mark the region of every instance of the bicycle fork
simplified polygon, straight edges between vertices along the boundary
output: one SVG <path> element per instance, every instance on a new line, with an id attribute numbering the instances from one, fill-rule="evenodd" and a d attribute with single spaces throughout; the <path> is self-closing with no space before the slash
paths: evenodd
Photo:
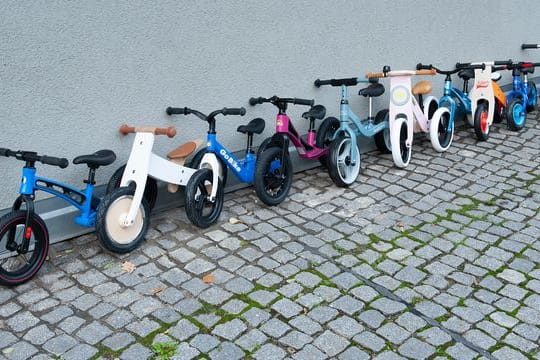
<path id="1" fill-rule="evenodd" d="M 34 207 L 33 198 L 29 195 L 20 195 L 13 204 L 12 209 L 13 211 L 17 211 L 21 208 L 23 201 L 26 205 L 26 213 L 24 231 L 23 230 L 24 235 L 21 244 L 18 245 L 14 238 L 18 229 L 11 229 L 8 234 L 8 238 L 6 246 L 7 250 L 12 251 L 17 251 L 19 254 L 28 252 L 30 243 L 30 239 L 32 234 L 32 229 L 30 225 L 31 217 L 34 213 Z"/>

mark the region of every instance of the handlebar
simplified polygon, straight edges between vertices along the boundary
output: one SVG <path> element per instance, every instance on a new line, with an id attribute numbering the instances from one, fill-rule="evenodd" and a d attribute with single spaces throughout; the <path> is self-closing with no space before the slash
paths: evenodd
<path id="1" fill-rule="evenodd" d="M 536 49 L 540 48 L 540 44 L 522 44 L 521 47 L 521 49 Z"/>
<path id="2" fill-rule="evenodd" d="M 133 127 L 126 124 L 120 125 L 119 131 L 122 135 L 126 135 L 130 133 L 144 132 L 151 133 L 155 135 L 165 135 L 171 138 L 175 136 L 177 132 L 175 128 L 171 126 L 166 128 L 152 127 Z"/>
<path id="3" fill-rule="evenodd" d="M 69 165 L 69 161 L 65 158 L 61 158 L 44 155 L 39 155 L 35 152 L 17 150 L 19 151 L 13 151 L 9 149 L 4 148 L 0 148 L 0 156 L 15 157 L 16 159 L 31 163 L 32 164 L 38 161 L 44 164 L 55 166 L 57 166 L 61 168 L 65 168 Z"/>
<path id="4" fill-rule="evenodd" d="M 392 76 L 401 76 L 424 75 L 435 75 L 437 72 L 433 69 L 406 70 L 392 71 L 389 66 L 383 66 L 383 72 L 373 73 L 368 73 L 364 76 L 369 79 L 376 78 L 380 78 Z"/>
<path id="5" fill-rule="evenodd" d="M 273 96 L 269 98 L 258 97 L 258 98 L 253 97 L 249 99 L 249 104 L 253 106 L 259 104 L 261 104 L 265 102 L 269 102 L 275 105 L 279 104 L 290 103 L 297 105 L 314 106 L 314 99 L 288 98 L 282 98 L 275 96 Z"/>
<path id="6" fill-rule="evenodd" d="M 324 80 L 316 79 L 314 82 L 314 86 L 319 87 L 323 85 L 340 86 L 344 85 L 345 86 L 353 86 L 357 85 L 359 81 L 357 77 L 353 78 L 348 78 L 332 79 Z"/>

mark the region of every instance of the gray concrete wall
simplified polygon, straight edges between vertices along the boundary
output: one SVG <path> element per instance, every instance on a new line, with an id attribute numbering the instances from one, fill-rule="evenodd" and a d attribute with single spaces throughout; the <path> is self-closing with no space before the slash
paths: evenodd
<path id="1" fill-rule="evenodd" d="M 368 71 L 378 71 L 387 63 L 395 69 L 413 67 L 418 61 L 429 62 L 448 68 L 458 61 L 529 58 L 539 61 L 540 52 L 521 52 L 519 45 L 523 42 L 538 42 L 534 35 L 540 12 L 537 0 L 515 2 L 487 0 L 371 1 L 220 1 L 73 1 L 37 0 L 29 2 L 5 0 L 0 5 L 0 147 L 34 150 L 45 154 L 70 157 L 108 147 L 118 154 L 118 165 L 126 160 L 133 137 L 120 138 L 116 128 L 123 122 L 161 126 L 176 125 L 180 132 L 175 140 L 159 139 L 155 151 L 163 153 L 182 141 L 205 135 L 205 124 L 193 116 L 168 118 L 163 111 L 169 105 L 188 106 L 207 111 L 222 107 L 246 106 L 249 114 L 244 118 L 228 117 L 218 119 L 217 127 L 222 143 L 238 151 L 244 147 L 244 137 L 235 132 L 237 125 L 261 115 L 268 120 L 265 135 L 271 134 L 276 110 L 269 105 L 250 109 L 247 101 L 250 96 L 278 95 L 313 98 L 328 107 L 328 113 L 337 115 L 339 90 L 335 88 L 316 89 L 311 85 L 316 78 L 361 76 Z M 21 163 L 3 157 L 0 161 L 0 209 L 9 207 L 17 192 Z M 71 166 L 64 170 L 45 166 L 39 166 L 39 173 L 81 186 L 86 170 L 83 166 Z M 367 110 L 364 100 L 352 94 L 352 106 L 359 114 Z M 97 181 L 104 184 L 115 167 L 99 170 Z M 298 116 L 305 108 L 291 108 L 291 115 Z M 263 139 L 262 135 L 255 139 L 256 145 Z M 380 100 L 375 106 L 382 107 L 384 101 Z M 435 82 L 442 84 L 440 76 Z"/>

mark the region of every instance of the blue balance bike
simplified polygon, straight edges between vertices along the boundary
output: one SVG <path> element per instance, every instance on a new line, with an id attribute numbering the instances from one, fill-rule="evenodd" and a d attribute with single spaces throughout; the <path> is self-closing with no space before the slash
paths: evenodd
<path id="1" fill-rule="evenodd" d="M 334 139 L 331 144 L 328 159 L 328 168 L 330 177 L 337 186 L 346 187 L 352 184 L 356 179 L 360 171 L 360 154 L 356 136 L 361 135 L 374 138 L 377 148 L 384 153 L 391 153 L 391 148 L 388 109 L 379 110 L 375 117 L 372 116 L 372 98 L 381 96 L 385 90 L 383 85 L 378 83 L 378 79 L 365 80 L 357 78 L 341 78 L 343 79 L 315 80 L 314 84 L 317 88 L 325 84 L 341 88 L 340 125 L 334 134 Z M 348 98 L 348 86 L 355 86 L 360 83 L 369 83 L 370 85 L 360 90 L 358 94 L 369 99 L 369 114 L 367 119 L 361 120 L 350 108 Z"/>
<path id="2" fill-rule="evenodd" d="M 524 127 L 526 119 L 526 112 L 534 111 L 537 107 L 538 99 L 537 89 L 535 83 L 532 81 L 528 81 L 528 75 L 534 73 L 534 68 L 540 65 L 540 63 L 520 62 L 519 63 L 509 64 L 505 67 L 509 70 L 512 70 L 513 86 L 512 90 L 507 95 L 507 111 L 506 115 L 508 127 L 512 130 L 517 131 Z"/>
<path id="3" fill-rule="evenodd" d="M 0 148 L 0 156 L 12 157 L 25 162 L 22 173 L 19 195 L 15 201 L 10 212 L 0 218 L 0 285 L 13 286 L 24 283 L 33 277 L 39 270 L 47 257 L 49 245 L 49 235 L 47 227 L 43 220 L 34 210 L 35 191 L 42 191 L 63 199 L 78 209 L 80 213 L 74 220 L 78 225 L 86 227 L 93 227 L 95 223 L 96 211 L 100 202 L 98 198 L 94 197 L 95 171 L 101 166 L 108 165 L 115 161 L 116 157 L 113 151 L 107 150 L 101 150 L 93 154 L 75 157 L 73 164 L 87 164 L 89 171 L 85 189 L 79 190 L 59 182 L 37 176 L 35 163 L 40 162 L 44 164 L 66 168 L 69 163 L 67 159 L 42 155 L 29 151 L 16 151 Z"/>
<path id="4" fill-rule="evenodd" d="M 189 219 L 199 227 L 207 227 L 217 221 L 223 205 L 223 188 L 226 182 L 229 168 L 241 182 L 252 184 L 258 181 L 264 181 L 259 176 L 271 176 L 276 179 L 270 187 L 266 188 L 264 194 L 257 193 L 262 202 L 271 205 L 276 205 L 286 198 L 292 182 L 292 165 L 288 154 L 283 158 L 269 158 L 263 163 L 255 154 L 253 147 L 253 135 L 262 133 L 266 124 L 262 118 L 255 118 L 246 125 L 238 126 L 237 131 L 247 135 L 247 144 L 244 159 L 238 159 L 217 140 L 215 121 L 216 114 L 245 116 L 245 108 L 216 110 L 208 115 L 196 110 L 188 108 L 175 108 L 169 107 L 166 111 L 168 115 L 176 114 L 185 115 L 192 114 L 207 122 L 209 126 L 207 134 L 207 147 L 202 149 L 195 154 L 189 165 L 190 167 L 199 169 L 186 186 L 186 212 Z M 217 182 L 223 184 L 218 187 L 220 193 L 217 199 L 212 202 L 213 195 L 206 190 L 210 183 Z M 266 169 L 266 172 L 258 171 L 258 168 Z M 218 172 L 210 170 L 219 168 Z"/>

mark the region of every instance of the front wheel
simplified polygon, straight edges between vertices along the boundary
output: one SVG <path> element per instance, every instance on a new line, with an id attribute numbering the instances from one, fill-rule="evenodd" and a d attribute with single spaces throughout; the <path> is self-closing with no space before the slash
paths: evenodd
<path id="1" fill-rule="evenodd" d="M 29 226 L 25 228 L 26 220 L 26 211 L 13 211 L 0 218 L 0 243 L 2 246 L 1 255 L 8 256 L 10 252 L 12 256 L 0 259 L 0 285 L 15 286 L 23 283 L 29 280 L 39 271 L 47 256 L 49 245 L 49 237 L 47 228 L 44 222 L 37 214 L 33 214 L 30 220 Z M 29 246 L 27 252 L 21 248 L 24 238 L 28 238 Z"/>
<path id="2" fill-rule="evenodd" d="M 149 226 L 150 218 L 150 207 L 143 197 L 133 223 L 129 226 L 125 226 L 123 222 L 128 213 L 132 203 L 135 189 L 131 187 L 120 187 L 105 196 L 102 200 L 96 216 L 96 233 L 98 238 L 104 247 L 111 251 L 118 253 L 127 253 L 137 248 L 143 241 Z"/>
<path id="3" fill-rule="evenodd" d="M 337 118 L 333 117 L 328 117 L 322 122 L 317 131 L 316 138 L 316 146 L 321 149 L 324 149 L 329 147 L 334 137 L 335 133 L 340 127 L 340 122 Z M 326 168 L 328 167 L 328 157 L 326 154 L 320 156 L 319 159 L 320 163 Z"/>
<path id="4" fill-rule="evenodd" d="M 507 107 L 507 124 L 510 129 L 514 131 L 518 131 L 524 127 L 525 123 L 526 116 L 524 107 L 521 99 L 515 98 L 517 99 L 513 99 Z"/>
<path id="5" fill-rule="evenodd" d="M 207 148 L 203 148 L 197 152 L 193 157 L 187 166 L 194 169 L 199 169 L 203 156 L 207 153 L 210 153 Z M 222 170 L 221 179 L 223 185 L 224 187 L 227 181 L 228 171 L 227 165 L 224 162 L 220 157 L 216 156 L 216 159 L 220 162 Z"/>
<path id="6" fill-rule="evenodd" d="M 391 134 L 392 152 L 392 157 L 395 165 L 400 168 L 405 168 L 409 163 L 411 158 L 412 148 L 412 144 L 407 147 L 408 131 L 407 117 L 397 117 L 394 122 Z"/>
<path id="7" fill-rule="evenodd" d="M 352 140 L 348 137 L 341 135 L 332 142 L 329 155 L 329 165 L 328 169 L 330 177 L 337 186 L 342 187 L 347 187 L 353 183 L 358 177 L 360 170 L 360 153 L 358 146 L 352 147 Z M 352 163 L 352 158 L 353 150 L 356 158 L 356 162 Z"/>
<path id="8" fill-rule="evenodd" d="M 186 185 L 185 208 L 187 216 L 193 224 L 201 228 L 207 228 L 217 221 L 221 213 L 224 200 L 223 182 L 218 178 L 217 191 L 214 201 L 210 200 L 213 184 L 213 173 L 210 169 L 204 168 L 196 171 L 191 177 Z"/>
<path id="9" fill-rule="evenodd" d="M 443 152 L 447 150 L 450 146 L 453 139 L 453 121 L 451 118 L 450 112 L 447 108 L 441 107 L 435 113 L 431 121 L 429 129 L 430 138 L 433 148 L 438 152 Z"/>
<path id="10" fill-rule="evenodd" d="M 158 189 L 156 180 L 152 178 L 147 176 L 147 178 L 144 192 L 144 196 L 151 210 L 155 205 L 157 197 Z M 120 187 L 122 177 L 126 167 L 126 163 L 117 169 L 110 178 L 106 188 L 106 194 L 107 194 Z M 135 184 L 133 183 L 129 185 L 135 189 Z"/>
<path id="11" fill-rule="evenodd" d="M 528 103 L 526 107 L 527 112 L 531 112 L 535 110 L 536 110 L 538 103 L 538 98 L 537 89 L 535 84 L 533 81 L 529 81 L 528 86 Z"/>
<path id="12" fill-rule="evenodd" d="M 288 152 L 282 157 L 282 148 L 278 147 L 273 147 L 265 149 L 257 159 L 254 178 L 254 184 L 257 195 L 262 202 L 270 206 L 274 206 L 279 204 L 284 201 L 288 194 L 292 184 L 293 172 L 292 164 Z"/>
<path id="13" fill-rule="evenodd" d="M 490 129 L 488 107 L 483 103 L 479 103 L 474 114 L 474 128 L 476 136 L 479 141 L 486 141 L 489 137 L 489 133 Z"/>
<path id="14" fill-rule="evenodd" d="M 377 148 L 380 152 L 384 154 L 391 153 L 391 146 L 390 131 L 389 126 L 382 131 L 379 132 L 374 135 L 374 140 Z M 376 125 L 383 122 L 389 122 L 389 109 L 384 109 L 379 111 L 376 115 L 374 123 Z"/>

